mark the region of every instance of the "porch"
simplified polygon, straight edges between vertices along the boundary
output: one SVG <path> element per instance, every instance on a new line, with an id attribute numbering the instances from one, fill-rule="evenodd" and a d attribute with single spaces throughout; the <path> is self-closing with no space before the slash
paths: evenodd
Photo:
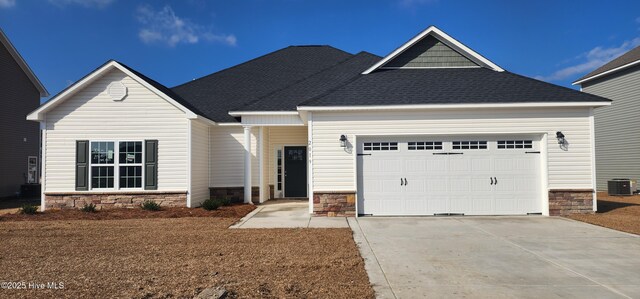
<path id="1" fill-rule="evenodd" d="M 211 198 L 227 198 L 234 202 L 240 202 L 260 204 L 273 199 L 304 199 L 303 203 L 308 206 L 307 215 L 311 210 L 308 202 L 309 194 L 309 167 L 308 132 L 307 127 L 302 124 L 247 125 L 243 123 L 232 126 L 212 126 L 210 132 L 210 137 L 211 176 L 209 189 Z"/>

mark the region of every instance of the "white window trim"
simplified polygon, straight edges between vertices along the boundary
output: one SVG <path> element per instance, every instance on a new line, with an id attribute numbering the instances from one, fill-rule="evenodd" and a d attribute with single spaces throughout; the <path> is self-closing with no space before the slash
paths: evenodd
<path id="1" fill-rule="evenodd" d="M 88 180 L 89 190 L 92 191 L 96 190 L 99 191 L 139 191 L 144 190 L 144 182 L 146 174 L 144 165 L 145 157 L 145 140 L 134 139 L 112 140 L 89 140 L 89 155 L 88 159 L 89 163 Z M 91 162 L 92 158 L 91 153 L 92 144 L 99 142 L 114 142 L 114 164 L 95 164 Z M 124 164 L 120 164 L 119 157 L 120 152 L 119 147 L 119 142 L 141 142 L 142 146 L 142 154 L 141 163 Z M 141 188 L 120 188 L 119 184 L 120 180 L 120 174 L 119 167 L 122 166 L 140 166 L 142 170 Z M 92 182 L 92 170 L 93 166 L 114 166 L 114 181 L 113 188 L 94 188 Z"/>

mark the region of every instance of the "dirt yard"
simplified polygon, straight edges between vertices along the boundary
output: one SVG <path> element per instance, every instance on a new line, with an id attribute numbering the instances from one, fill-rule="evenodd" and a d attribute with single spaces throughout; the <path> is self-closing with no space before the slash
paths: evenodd
<path id="1" fill-rule="evenodd" d="M 78 209 L 53 210 L 49 210 L 32 215 L 20 214 L 18 210 L 10 214 L 0 214 L 0 221 L 36 221 L 59 220 L 106 220 L 129 219 L 162 218 L 204 217 L 240 218 L 255 209 L 254 205 L 235 204 L 237 205 L 224 206 L 212 211 L 208 211 L 200 208 L 195 209 L 176 207 L 164 207 L 159 211 L 150 211 L 139 208 L 120 208 L 96 211 L 91 213 L 82 211 Z"/>
<path id="2" fill-rule="evenodd" d="M 569 218 L 589 223 L 614 229 L 640 235 L 640 195 L 628 196 L 609 196 L 605 193 L 598 193 L 598 213 L 590 215 L 575 215 L 569 216 Z"/>
<path id="3" fill-rule="evenodd" d="M 191 217 L 187 218 L 173 218 L 104 220 L 0 221 L 0 282 L 8 282 L 44 284 L 55 282 L 63 284 L 63 289 L 0 290 L 0 298 L 102 298 L 107 297 L 130 298 L 191 298 L 204 288 L 223 285 L 231 294 L 231 298 L 370 298 L 374 296 L 364 266 L 349 229 L 266 229 L 242 230 L 226 229 L 239 217 Z"/>

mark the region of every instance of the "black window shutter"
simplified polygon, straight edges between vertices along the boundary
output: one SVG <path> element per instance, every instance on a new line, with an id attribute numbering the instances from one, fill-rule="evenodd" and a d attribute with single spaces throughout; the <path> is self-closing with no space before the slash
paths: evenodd
<path id="1" fill-rule="evenodd" d="M 158 140 L 145 140 L 145 179 L 144 190 L 157 190 L 158 186 L 157 181 L 157 167 L 158 145 Z"/>
<path id="2" fill-rule="evenodd" d="M 76 181 L 75 185 L 77 191 L 88 191 L 88 177 L 89 173 L 88 169 L 89 149 L 89 140 L 77 140 L 76 143 Z"/>

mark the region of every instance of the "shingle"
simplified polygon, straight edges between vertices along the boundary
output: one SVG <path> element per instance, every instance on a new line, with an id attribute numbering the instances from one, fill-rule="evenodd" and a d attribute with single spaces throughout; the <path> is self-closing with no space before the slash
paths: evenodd
<path id="1" fill-rule="evenodd" d="M 299 106 L 338 106 L 383 105 L 436 104 L 499 103 L 564 102 L 593 102 L 610 101 L 607 99 L 529 78 L 505 71 L 499 72 L 483 68 L 443 68 L 441 69 L 405 69 L 381 70 L 365 75 L 361 75 L 355 80 L 335 90 L 299 104 Z"/>
<path id="2" fill-rule="evenodd" d="M 255 101 L 262 97 L 289 86 L 323 70 L 333 66 L 353 56 L 353 55 L 338 49 L 328 46 L 291 46 L 265 55 L 238 65 L 172 88 L 175 93 L 187 100 L 206 117 L 217 122 L 236 122 L 236 120 L 228 114 L 229 111 Z"/>
<path id="3" fill-rule="evenodd" d="M 600 74 L 614 69 L 636 61 L 640 60 L 640 46 L 635 48 L 615 59 L 609 62 L 589 73 L 575 81 L 580 81 L 587 78 L 595 76 Z"/>
<path id="4" fill-rule="evenodd" d="M 360 52 L 352 57 L 336 65 L 326 69 L 283 89 L 271 93 L 250 104 L 234 109 L 236 111 L 294 111 L 299 103 L 322 94 L 347 83 L 358 76 L 362 72 L 381 59 L 379 56 L 365 52 Z"/>

